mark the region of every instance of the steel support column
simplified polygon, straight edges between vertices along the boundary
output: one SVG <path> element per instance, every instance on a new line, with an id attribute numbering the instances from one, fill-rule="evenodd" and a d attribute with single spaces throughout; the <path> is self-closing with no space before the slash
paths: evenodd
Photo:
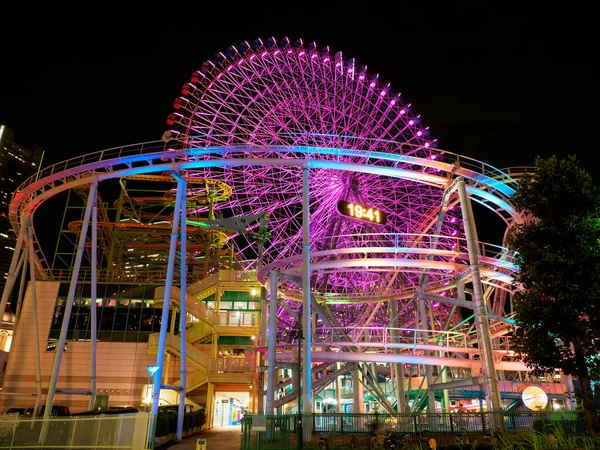
<path id="1" fill-rule="evenodd" d="M 484 370 L 483 375 L 487 392 L 491 403 L 491 411 L 502 411 L 502 405 L 496 377 L 495 363 L 492 351 L 493 350 L 489 325 L 489 319 L 482 286 L 480 271 L 474 219 L 470 203 L 463 178 L 459 177 L 456 184 L 460 200 L 469 257 L 470 268 L 472 276 L 473 293 L 475 304 L 475 322 L 479 337 Z M 502 427 L 502 423 L 496 423 L 497 428 Z"/>
<path id="2" fill-rule="evenodd" d="M 187 287 L 187 279 L 186 275 L 187 269 L 186 263 L 187 257 L 187 201 L 187 183 L 185 179 L 178 174 L 173 174 L 178 181 L 178 190 L 181 189 L 180 220 L 180 309 L 179 335 L 180 339 L 180 385 L 181 389 L 179 397 L 179 402 L 178 417 L 176 433 L 176 440 L 181 441 L 182 439 L 184 421 L 186 393 L 187 386 L 186 382 L 187 372 L 187 331 L 186 327 L 187 315 L 186 297 Z M 175 309 L 173 309 L 173 316 L 175 317 Z M 178 213 L 176 210 L 174 214 Z"/>
<path id="3" fill-rule="evenodd" d="M 32 222 L 33 218 L 30 218 L 24 214 L 21 219 L 21 225 L 11 260 L 11 263 L 8 271 L 7 278 L 0 302 L 0 310 L 2 314 L 4 313 L 8 300 L 13 289 L 16 278 L 16 274 L 18 271 L 18 265 L 26 232 L 26 227 L 25 222 L 28 220 Z"/>
<path id="4" fill-rule="evenodd" d="M 182 187 L 183 183 L 178 179 L 172 227 L 170 238 L 170 243 L 166 277 L 160 329 L 156 363 L 157 369 L 153 377 L 152 409 L 151 407 L 152 420 L 150 438 L 154 440 L 158 410 L 164 360 L 164 356 L 166 348 L 167 330 L 169 326 L 168 318 L 173 281 L 174 267 L 176 254 L 180 215 L 179 213 L 185 191 Z"/>
<path id="5" fill-rule="evenodd" d="M 90 307 L 91 333 L 91 371 L 90 388 L 91 392 L 88 410 L 94 410 L 97 391 L 96 387 L 97 377 L 97 369 L 96 365 L 97 361 L 96 353 L 97 349 L 97 268 L 97 209 L 96 200 L 94 197 L 94 204 L 92 213 L 91 250 L 91 303 Z"/>
<path id="6" fill-rule="evenodd" d="M 265 412 L 266 415 L 274 415 L 274 396 L 277 370 L 276 367 L 276 352 L 277 330 L 277 289 L 279 272 L 275 271 L 271 271 L 269 277 L 269 303 L 268 330 L 267 339 L 268 343 L 267 348 L 268 355 L 267 364 L 267 388 Z"/>
<path id="7" fill-rule="evenodd" d="M 302 400 L 302 412 L 305 418 L 312 412 L 312 384 L 311 339 L 312 341 L 311 313 L 310 252 L 310 203 L 309 180 L 309 168 L 307 164 L 303 169 L 303 209 L 302 213 L 303 225 L 303 244 L 302 289 L 303 313 L 302 315 L 304 343 L 303 350 Z M 312 436 L 312 427 L 309 427 L 307 423 L 304 423 L 304 441 L 307 442 L 311 440 Z"/>
<path id="8" fill-rule="evenodd" d="M 95 201 L 97 193 L 97 182 L 93 181 L 90 185 L 85 212 L 78 242 L 76 257 L 71 278 L 67 302 L 65 306 L 59 339 L 56 345 L 56 353 L 54 361 L 53 369 L 48 389 L 44 414 L 44 419 L 48 419 L 51 415 L 59 374 L 70 319 L 78 278 L 82 258 L 93 205 L 95 205 Z"/>

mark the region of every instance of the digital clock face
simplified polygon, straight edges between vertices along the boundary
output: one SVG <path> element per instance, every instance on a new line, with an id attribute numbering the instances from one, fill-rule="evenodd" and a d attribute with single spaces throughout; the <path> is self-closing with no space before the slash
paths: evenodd
<path id="1" fill-rule="evenodd" d="M 366 222 L 370 222 L 376 224 L 383 224 L 386 222 L 387 216 L 384 212 L 378 209 L 356 203 L 340 200 L 337 205 L 339 213 L 343 215 L 354 219 L 358 219 Z"/>

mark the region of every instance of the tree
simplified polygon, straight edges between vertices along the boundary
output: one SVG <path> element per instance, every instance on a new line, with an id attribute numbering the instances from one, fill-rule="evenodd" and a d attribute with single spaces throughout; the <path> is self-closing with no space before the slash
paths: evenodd
<path id="1" fill-rule="evenodd" d="M 517 210 L 531 219 L 512 227 L 507 237 L 508 245 L 518 252 L 517 259 L 519 266 L 518 282 L 522 288 L 514 297 L 516 323 L 512 331 L 512 347 L 525 363 L 537 373 L 548 373 L 557 368 L 578 379 L 574 394 L 582 403 L 588 429 L 594 433 L 598 432 L 598 414 L 591 383 L 598 374 L 600 346 L 600 191 L 594 184 L 591 175 L 580 167 L 574 154 L 560 160 L 554 155 L 546 160 L 538 156 L 535 160 L 536 171 L 531 178 L 523 178 L 511 199 Z"/>

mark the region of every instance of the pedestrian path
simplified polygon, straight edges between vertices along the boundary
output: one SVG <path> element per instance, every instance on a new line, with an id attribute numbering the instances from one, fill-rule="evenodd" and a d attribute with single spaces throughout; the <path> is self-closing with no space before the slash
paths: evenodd
<path id="1" fill-rule="evenodd" d="M 232 426 L 213 428 L 209 430 L 203 430 L 193 435 L 184 438 L 178 442 L 170 442 L 155 448 L 155 450 L 197 450 L 197 439 L 205 439 L 206 443 L 205 450 L 240 450 L 241 442 L 241 425 L 236 426 Z"/>

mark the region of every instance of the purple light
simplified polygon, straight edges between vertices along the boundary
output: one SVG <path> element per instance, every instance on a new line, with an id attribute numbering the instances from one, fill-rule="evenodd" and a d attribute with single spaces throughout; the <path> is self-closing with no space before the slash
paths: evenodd
<path id="1" fill-rule="evenodd" d="M 177 120 L 175 126 L 186 130 L 188 136 L 205 136 L 217 130 L 225 136 L 207 139 L 210 145 L 235 146 L 242 144 L 258 145 L 257 158 L 272 151 L 269 146 L 280 146 L 286 157 L 304 146 L 327 147 L 340 151 L 345 163 L 359 160 L 349 150 L 372 148 L 374 156 L 365 164 L 380 164 L 378 152 L 386 152 L 418 158 L 422 168 L 400 159 L 397 167 L 425 176 L 447 176 L 447 168 L 440 169 L 431 164 L 441 152 L 428 152 L 436 145 L 418 119 L 404 119 L 401 115 L 416 115 L 385 82 L 349 60 L 309 48 L 280 48 L 279 56 L 270 59 L 267 72 L 259 61 L 251 62 L 252 56 L 263 54 L 265 47 L 248 50 L 245 67 L 231 72 L 232 78 L 244 84 L 244 90 L 224 90 L 219 82 L 210 88 L 207 84 L 217 76 L 218 70 L 206 74 L 207 82 L 199 84 L 190 99 L 193 104 L 182 108 L 186 117 Z M 443 189 L 442 185 L 430 185 L 420 179 L 388 178 L 369 172 L 356 174 L 328 167 L 311 168 L 310 193 L 314 225 L 311 229 L 311 246 L 336 251 L 378 245 L 408 247 L 412 238 L 399 236 L 395 242 L 383 233 L 421 233 L 431 221 L 430 212 L 440 208 Z M 290 205 L 299 203 L 298 187 L 302 185 L 302 174 L 295 170 L 282 170 L 276 165 L 265 167 L 258 165 L 202 169 L 201 176 L 217 178 L 232 187 L 231 199 L 221 203 L 220 209 L 238 215 L 252 211 L 268 211 L 272 237 L 269 250 L 265 252 L 265 264 L 298 257 L 302 250 L 302 232 L 298 220 L 290 220 Z M 351 328 L 357 325 L 346 311 L 358 311 L 360 292 L 373 292 L 375 286 L 391 296 L 403 293 L 407 286 L 418 286 L 419 273 L 403 267 L 401 277 L 386 278 L 385 271 L 364 262 L 369 269 L 333 271 L 310 287 L 343 318 L 341 326 Z M 349 220 L 342 236 L 335 236 L 336 248 L 331 247 L 334 218 L 330 209 L 346 191 L 352 202 L 362 194 L 369 197 L 368 204 L 378 208 L 388 205 L 395 210 L 379 237 L 356 237 L 358 226 Z M 464 230 L 449 212 L 440 233 L 448 236 L 438 242 L 439 249 L 447 251 L 439 259 L 451 265 L 453 257 L 462 258 Z M 267 126 L 293 119 L 297 125 L 292 133 L 274 133 L 266 139 L 259 133 L 247 132 L 261 127 L 268 116 Z M 436 269 L 430 272 L 432 286 L 440 287 L 457 272 L 454 268 L 447 275 Z M 239 255 L 251 254 L 256 245 L 239 239 Z M 240 121 L 231 121 L 226 105 L 239 105 Z M 441 317 L 452 308 L 445 302 L 436 301 L 434 306 Z M 282 88 L 275 97 L 263 93 L 276 83 Z M 377 317 L 370 324 L 373 328 L 388 324 L 384 314 L 384 320 Z M 334 111 L 348 111 L 348 120 L 340 121 Z M 251 69 L 260 70 L 265 79 L 257 81 Z M 192 142 L 201 152 L 203 140 L 195 137 Z M 355 256 L 339 253 L 340 261 L 350 260 Z M 363 142 L 351 136 L 367 136 L 374 139 Z M 311 60 L 326 63 L 316 70 Z M 287 102 L 285 110 L 277 107 L 282 101 Z M 457 288 L 447 286 L 451 297 Z M 277 48 L 271 48 L 266 54 L 273 56 Z M 374 258 L 396 257 L 392 253 Z M 415 331 L 405 331 L 403 335 L 413 336 Z M 366 80 L 367 91 L 361 88 Z M 422 141 L 426 134 L 431 141 Z M 381 95 L 379 102 L 373 95 Z M 406 250 L 414 258 L 416 253 Z M 405 315 L 411 314 L 408 306 Z M 343 77 L 344 67 L 348 75 Z"/>
<path id="2" fill-rule="evenodd" d="M 268 52 L 266 51 L 264 52 L 263 52 L 261 56 L 263 57 L 267 56 Z"/>
<path id="3" fill-rule="evenodd" d="M 274 54 L 275 56 L 279 54 L 281 52 L 278 50 L 274 52 Z"/>

